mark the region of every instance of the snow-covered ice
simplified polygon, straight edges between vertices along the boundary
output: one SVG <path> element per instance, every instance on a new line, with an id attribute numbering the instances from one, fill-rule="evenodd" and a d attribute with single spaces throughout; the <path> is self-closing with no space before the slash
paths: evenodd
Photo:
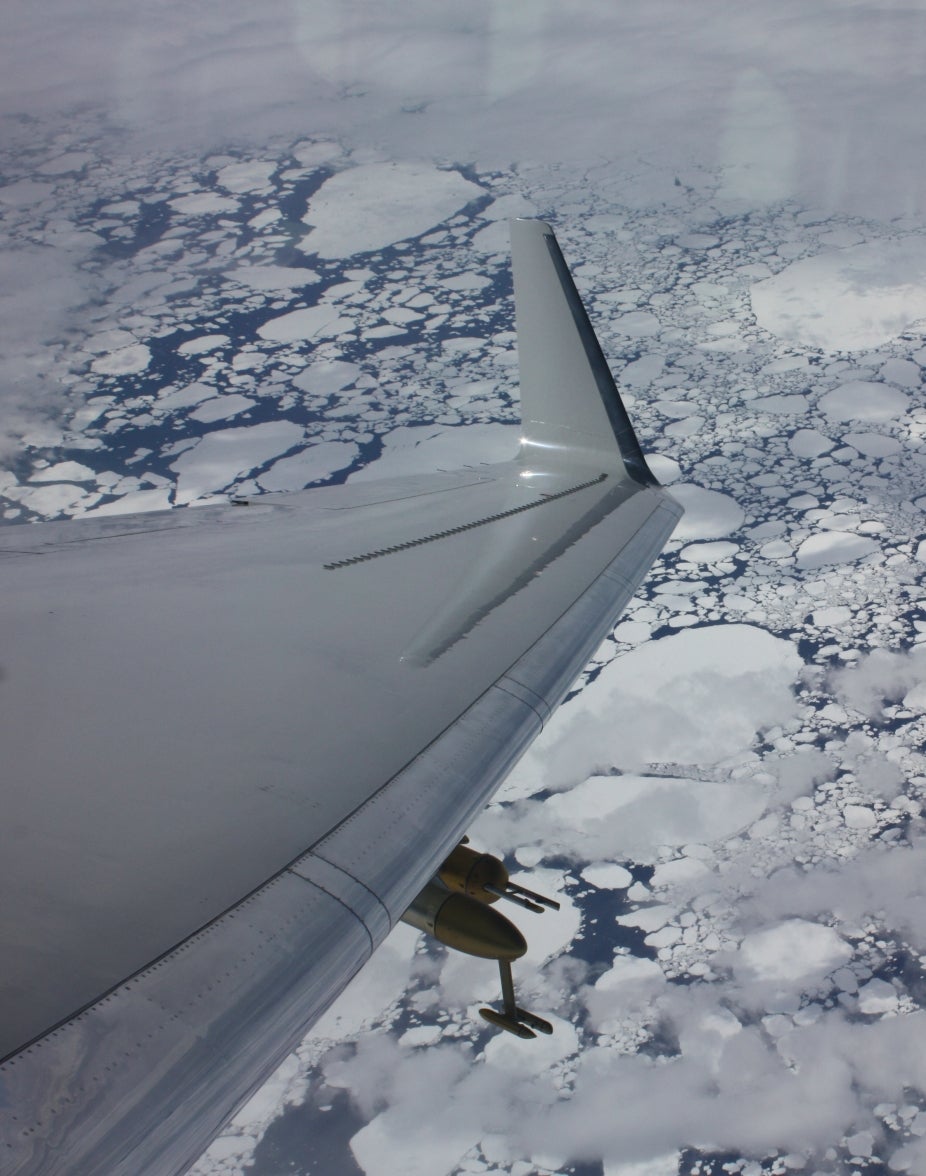
<path id="1" fill-rule="evenodd" d="M 741 942 L 738 965 L 759 979 L 777 982 L 803 982 L 814 979 L 833 970 L 851 958 L 852 948 L 830 927 L 800 919 L 792 919 L 747 935 Z"/>
<path id="2" fill-rule="evenodd" d="M 926 315 L 926 246 L 917 235 L 901 240 L 886 238 L 839 250 L 830 250 L 792 263 L 779 274 L 755 285 L 751 292 L 752 305 L 760 325 L 786 341 L 831 351 L 862 351 L 889 342 Z"/>
<path id="3" fill-rule="evenodd" d="M 341 316 L 335 308 L 324 305 L 320 305 L 292 311 L 272 318 L 259 328 L 257 333 L 262 338 L 270 341 L 287 343 L 336 336 L 342 332 L 351 330 L 355 324 L 351 319 Z"/>
<path id="4" fill-rule="evenodd" d="M 310 200 L 303 219 L 312 228 L 301 244 L 305 252 L 327 258 L 348 256 L 380 249 L 426 232 L 436 224 L 448 218 L 470 201 L 483 195 L 483 190 L 454 171 L 438 169 L 424 164 L 391 162 L 365 164 L 339 172 L 326 181 Z"/>
<path id="5" fill-rule="evenodd" d="M 210 432 L 191 448 L 182 453 L 171 465 L 177 476 L 176 503 L 185 503 L 228 487 L 243 475 L 296 447 L 304 438 L 304 429 L 289 421 L 276 421 Z"/>

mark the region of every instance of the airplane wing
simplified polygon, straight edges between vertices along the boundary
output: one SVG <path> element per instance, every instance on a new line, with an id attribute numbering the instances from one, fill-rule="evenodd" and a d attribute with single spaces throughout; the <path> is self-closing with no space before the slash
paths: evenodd
<path id="1" fill-rule="evenodd" d="M 650 472 L 549 225 L 517 220 L 512 230 L 523 418 L 521 451 L 508 462 L 418 477 L 264 497 L 225 506 L 7 528 L 0 533 L 0 718 L 4 765 L 0 839 L 0 1167 L 6 1173 L 180 1173 L 195 1159 L 231 1114 L 289 1052 L 383 940 L 556 708 L 657 557 L 682 512 Z"/>

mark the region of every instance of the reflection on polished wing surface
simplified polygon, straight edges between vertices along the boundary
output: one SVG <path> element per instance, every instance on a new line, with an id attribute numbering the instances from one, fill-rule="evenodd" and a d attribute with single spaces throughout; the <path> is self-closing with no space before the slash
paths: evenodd
<path id="1" fill-rule="evenodd" d="M 10 1173 L 180 1173 L 336 996 L 388 933 L 557 706 L 659 553 L 682 511 L 651 476 L 552 233 L 541 221 L 517 221 L 512 228 L 523 419 L 521 451 L 509 462 L 420 477 L 263 497 L 244 504 L 6 529 L 0 536 L 0 598 L 4 617 L 0 687 L 4 758 L 0 931 L 0 1169 Z"/>

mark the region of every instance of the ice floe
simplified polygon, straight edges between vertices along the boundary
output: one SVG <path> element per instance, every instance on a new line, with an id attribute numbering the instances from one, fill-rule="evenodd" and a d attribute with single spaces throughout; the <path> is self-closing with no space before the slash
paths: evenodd
<path id="1" fill-rule="evenodd" d="M 850 381 L 825 394 L 820 401 L 820 409 L 829 417 L 835 420 L 856 420 L 876 422 L 890 422 L 902 416 L 909 404 L 908 394 L 882 383 L 867 381 Z"/>
<path id="2" fill-rule="evenodd" d="M 261 338 L 276 342 L 292 342 L 337 336 L 342 332 L 351 330 L 355 324 L 351 319 L 340 316 L 337 310 L 329 306 L 321 305 L 291 311 L 271 319 L 258 328 L 257 333 Z"/>
<path id="3" fill-rule="evenodd" d="M 745 517 L 744 511 L 730 495 L 688 483 L 672 485 L 672 495 L 685 507 L 685 514 L 674 533 L 675 540 L 712 539 L 726 536 L 739 529 Z"/>
<path id="4" fill-rule="evenodd" d="M 836 530 L 831 530 L 824 533 L 809 536 L 800 545 L 797 551 L 797 562 L 799 567 L 810 570 L 830 565 L 851 563 L 878 550 L 878 544 L 875 540 L 854 533 Z"/>
<path id="5" fill-rule="evenodd" d="M 283 420 L 211 432 L 174 460 L 171 465 L 177 476 L 175 502 L 182 504 L 226 488 L 239 478 L 299 445 L 304 437 L 304 430 L 298 424 Z"/>
<path id="6" fill-rule="evenodd" d="M 831 250 L 793 263 L 777 275 L 755 285 L 751 292 L 752 304 L 759 324 L 784 340 L 832 351 L 862 351 L 889 342 L 926 314 L 926 249 L 921 238 L 912 236 L 904 240 L 873 241 L 840 250 Z"/>
<path id="7" fill-rule="evenodd" d="M 852 957 L 852 949 L 833 928 L 801 919 L 790 919 L 780 924 L 747 935 L 742 942 L 736 967 L 745 969 L 758 979 L 774 981 L 805 981 L 832 971 Z"/>
<path id="8" fill-rule="evenodd" d="M 264 473 L 257 478 L 258 484 L 264 489 L 270 491 L 288 491 L 301 489 L 315 482 L 327 480 L 336 472 L 350 467 L 356 458 L 358 451 L 357 443 L 349 442 L 328 441 L 311 445 L 298 454 L 278 460 Z"/>
<path id="9" fill-rule="evenodd" d="M 329 178 L 310 199 L 304 220 L 312 229 L 301 245 L 305 252 L 327 258 L 344 257 L 379 249 L 422 234 L 449 217 L 470 201 L 483 195 L 483 190 L 454 171 L 413 163 L 371 163 L 344 170 Z"/>

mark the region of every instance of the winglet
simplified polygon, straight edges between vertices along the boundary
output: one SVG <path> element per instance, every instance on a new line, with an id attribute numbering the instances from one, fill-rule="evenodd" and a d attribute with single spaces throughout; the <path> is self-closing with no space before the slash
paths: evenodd
<path id="1" fill-rule="evenodd" d="M 528 461 L 559 465 L 562 461 L 583 464 L 592 462 L 606 468 L 619 464 L 628 477 L 643 485 L 659 485 L 650 471 L 602 351 L 551 227 L 541 220 L 511 220 L 512 261 L 516 307 L 523 434 L 522 456 Z"/>

